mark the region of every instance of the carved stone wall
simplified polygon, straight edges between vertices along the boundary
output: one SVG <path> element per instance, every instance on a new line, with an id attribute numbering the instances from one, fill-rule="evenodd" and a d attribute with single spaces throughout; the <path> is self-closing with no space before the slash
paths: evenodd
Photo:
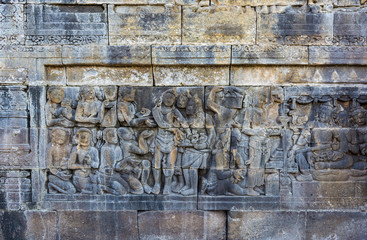
<path id="1" fill-rule="evenodd" d="M 16 0 L 12 1 L 2 0 L 0 7 L 0 239 L 367 239 L 367 10 L 365 0 L 296 1 L 284 0 L 257 1 L 237 0 Z"/>

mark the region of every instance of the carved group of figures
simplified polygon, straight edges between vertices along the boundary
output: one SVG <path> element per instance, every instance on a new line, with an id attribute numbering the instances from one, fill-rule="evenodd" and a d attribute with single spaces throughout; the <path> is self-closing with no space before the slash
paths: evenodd
<path id="1" fill-rule="evenodd" d="M 50 136 L 47 151 L 48 180 L 47 185 L 50 193 L 131 194 L 172 194 L 193 195 L 199 193 L 213 195 L 277 195 L 282 185 L 290 185 L 291 180 L 306 181 L 320 180 L 330 181 L 347 180 L 351 177 L 358 178 L 366 176 L 367 134 L 365 105 L 367 97 L 354 90 L 349 95 L 335 91 L 318 92 L 314 89 L 306 91 L 282 87 L 179 87 L 175 88 L 161 87 L 118 87 L 114 86 L 98 87 L 50 87 L 47 92 L 46 121 Z"/>

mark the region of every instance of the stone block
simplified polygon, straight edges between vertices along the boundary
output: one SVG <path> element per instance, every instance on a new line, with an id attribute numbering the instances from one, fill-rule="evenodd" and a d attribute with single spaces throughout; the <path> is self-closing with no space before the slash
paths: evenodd
<path id="1" fill-rule="evenodd" d="M 27 3 L 30 4 L 74 4 L 78 1 L 76 0 L 27 0 Z"/>
<path id="2" fill-rule="evenodd" d="M 213 6 L 209 7 L 198 8 L 188 7 L 184 7 L 183 14 L 183 35 L 182 44 L 200 44 L 204 43 L 213 44 L 251 44 L 255 43 L 256 27 L 256 13 L 254 9 L 249 7 L 248 8 L 224 6 Z"/>
<path id="3" fill-rule="evenodd" d="M 64 46 L 63 49 L 63 64 L 67 65 L 78 64 L 95 64 L 97 65 L 104 64 L 112 65 L 117 64 L 146 65 L 151 65 L 151 51 L 150 46 Z"/>
<path id="4" fill-rule="evenodd" d="M 59 211 L 58 213 L 59 239 L 91 240 L 90 239 L 102 240 L 115 239 L 138 239 L 137 216 L 137 211 L 91 211 Z"/>
<path id="5" fill-rule="evenodd" d="M 45 83 L 48 85 L 66 85 L 66 69 L 65 67 L 61 67 L 47 66 L 45 72 L 45 79 L 46 79 Z"/>
<path id="6" fill-rule="evenodd" d="M 232 47 L 232 65 L 249 64 L 308 64 L 308 51 L 307 47 L 301 46 L 292 46 L 270 45 L 260 45 L 262 46 L 254 45 L 240 45 Z"/>
<path id="7" fill-rule="evenodd" d="M 157 66 L 153 67 L 155 83 L 156 86 L 190 86 L 197 85 L 201 86 L 210 85 L 228 85 L 229 81 L 228 77 L 229 75 L 229 67 L 202 67 L 198 66 L 190 67 L 178 67 L 180 66 L 164 67 Z"/>
<path id="8" fill-rule="evenodd" d="M 228 215 L 228 239 L 232 240 L 239 239 L 277 239 L 282 240 L 287 239 L 291 240 L 300 239 L 304 239 L 305 231 L 305 224 L 306 216 L 305 212 L 268 211 L 241 211 L 231 210 Z"/>
<path id="9" fill-rule="evenodd" d="M 333 45 L 367 45 L 367 12 L 334 12 L 333 31 L 333 37 L 331 41 Z"/>
<path id="10" fill-rule="evenodd" d="M 277 84 L 300 83 L 363 83 L 367 81 L 365 68 L 361 66 L 354 66 L 352 67 L 342 66 L 268 66 L 232 66 L 230 80 L 231 85 L 258 85 Z"/>
<path id="11" fill-rule="evenodd" d="M 361 1 L 359 0 L 333 0 L 333 4 L 334 6 L 343 7 L 356 6 L 360 6 Z"/>
<path id="12" fill-rule="evenodd" d="M 293 182 L 293 196 L 298 197 L 309 197 L 309 198 L 313 197 L 328 198 L 332 197 L 336 198 L 337 197 L 341 198 L 346 197 L 355 197 L 355 182 L 318 182 L 312 181 L 314 182 Z"/>
<path id="13" fill-rule="evenodd" d="M 334 46 L 330 47 L 320 46 L 309 46 L 309 64 L 336 64 L 359 65 L 367 65 L 367 47 L 353 46 Z"/>
<path id="14" fill-rule="evenodd" d="M 153 65 L 230 65 L 231 50 L 230 46 L 207 45 L 207 46 L 184 45 L 176 46 L 165 46 L 152 46 L 152 61 Z"/>
<path id="15" fill-rule="evenodd" d="M 367 239 L 367 216 L 366 212 L 307 212 L 307 226 L 306 230 L 305 239 Z"/>
<path id="16" fill-rule="evenodd" d="M 154 239 L 226 239 L 226 213 L 223 211 L 210 212 L 200 211 L 152 211 L 150 212 L 141 212 L 138 216 L 139 238 L 143 240 Z"/>
<path id="17" fill-rule="evenodd" d="M 27 18 L 26 27 L 26 45 L 74 45 L 97 44 L 107 44 L 107 10 L 104 5 L 35 5 L 29 4 L 26 13 Z"/>
<path id="18" fill-rule="evenodd" d="M 24 4 L 0 4 L 0 50 L 6 46 L 15 45 L 20 45 L 24 44 L 24 24 L 25 20 L 24 11 Z"/>
<path id="19" fill-rule="evenodd" d="M 230 210 L 234 209 L 243 210 L 249 209 L 258 210 L 275 210 L 279 209 L 280 204 L 279 203 L 279 196 L 234 196 L 236 195 L 230 197 L 226 196 L 219 196 L 199 195 L 198 202 L 198 209 L 203 210 L 213 211 L 222 210 Z"/>
<path id="20" fill-rule="evenodd" d="M 56 212 L 48 211 L 25 211 L 24 214 L 27 227 L 28 228 L 24 229 L 25 235 L 25 239 L 34 240 L 45 239 L 43 240 L 50 239 L 57 239 L 57 223 L 56 218 L 57 214 Z"/>
<path id="21" fill-rule="evenodd" d="M 153 86 L 153 80 L 151 67 L 66 67 L 67 85 L 121 85 L 144 86 Z"/>
<path id="22" fill-rule="evenodd" d="M 109 5 L 109 36 L 111 45 L 143 44 L 181 44 L 181 7 L 168 5 L 162 6 L 155 6 L 151 5 L 147 6 L 121 6 Z"/>
<path id="23" fill-rule="evenodd" d="M 274 14 L 259 14 L 257 22 L 257 43 L 269 44 L 270 43 L 282 43 L 290 45 L 325 45 L 327 40 L 333 38 L 333 13 L 300 13 L 286 12 L 288 13 Z"/>
<path id="24" fill-rule="evenodd" d="M 212 6 L 213 5 L 224 5 L 243 6 L 262 6 L 266 5 L 271 6 L 277 5 L 275 6 L 290 6 L 295 5 L 300 6 L 305 4 L 308 2 L 305 0 L 270 0 L 272 1 L 266 0 L 218 0 L 216 1 L 211 1 Z"/>

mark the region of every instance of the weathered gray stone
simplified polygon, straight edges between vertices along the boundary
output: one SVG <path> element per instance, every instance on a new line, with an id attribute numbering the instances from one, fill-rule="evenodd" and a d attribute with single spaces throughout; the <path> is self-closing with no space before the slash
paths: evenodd
<path id="1" fill-rule="evenodd" d="M 114 65 L 120 64 L 141 65 L 151 65 L 151 50 L 150 46 L 64 46 L 62 52 L 63 60 L 63 64 L 67 65 L 76 64 L 93 64 L 99 65 L 103 64 Z"/>
<path id="2" fill-rule="evenodd" d="M 232 65 L 249 64 L 308 64 L 308 51 L 307 47 L 302 46 L 297 46 L 265 45 L 260 46 L 254 45 L 241 45 L 237 46 L 232 46 Z"/>
<path id="3" fill-rule="evenodd" d="M 190 86 L 197 85 L 201 86 L 210 85 L 224 85 L 228 84 L 229 80 L 228 78 L 229 74 L 229 67 L 192 67 L 174 67 L 176 66 L 169 67 L 165 67 L 155 66 L 153 68 L 156 86 Z"/>
<path id="4" fill-rule="evenodd" d="M 349 46 L 345 47 L 341 47 L 337 46 L 329 47 L 309 46 L 309 64 L 337 64 L 360 65 L 367 65 L 367 47 Z"/>
<path id="5" fill-rule="evenodd" d="M 230 81 L 232 85 L 253 85 L 276 84 L 301 83 L 362 83 L 366 81 L 365 74 L 365 68 L 356 66 L 350 67 L 342 66 L 338 67 L 326 66 L 256 66 L 233 66 L 231 72 L 231 77 Z"/>
<path id="6" fill-rule="evenodd" d="M 76 239 L 74 240 L 83 239 L 122 239 L 138 239 L 137 216 L 137 211 L 59 211 L 58 214 L 59 239 Z"/>
<path id="7" fill-rule="evenodd" d="M 304 239 L 306 228 L 305 230 L 306 216 L 305 212 L 268 211 L 241 211 L 231 210 L 228 215 L 228 239 L 293 239 Z"/>
<path id="8" fill-rule="evenodd" d="M 3 4 L 2 5 L 0 1 L 0 31 L 1 35 L 0 42 L 0 50 L 6 47 L 14 45 L 19 45 L 24 44 L 24 26 L 25 22 L 24 9 L 24 4 Z"/>
<path id="9" fill-rule="evenodd" d="M 103 44 L 107 44 L 107 9 L 102 5 L 35 5 L 29 4 L 27 7 L 26 17 L 27 15 L 26 30 L 26 45 L 57 45 L 61 44 L 66 45 Z"/>
<path id="10" fill-rule="evenodd" d="M 287 6 L 298 5 L 303 5 L 307 3 L 307 1 L 305 0 L 270 0 L 272 1 L 266 0 L 218 0 L 216 1 L 211 1 L 212 5 L 224 5 L 243 6 L 262 6 L 266 5 L 271 6 L 277 5 L 275 6 L 283 6 L 281 5 Z"/>
<path id="11" fill-rule="evenodd" d="M 361 2 L 360 0 L 333 0 L 333 4 L 336 6 L 341 7 L 356 6 L 360 6 Z"/>
<path id="12" fill-rule="evenodd" d="M 209 7 L 197 8 L 188 7 L 184 7 L 183 12 L 182 44 L 198 44 L 202 43 L 217 44 L 251 44 L 255 43 L 256 27 L 256 14 L 253 8 L 248 7 L 248 8 L 224 6 L 213 6 Z"/>
<path id="13" fill-rule="evenodd" d="M 149 239 L 226 239 L 226 213 L 221 211 L 214 212 L 194 211 L 168 211 L 162 212 L 153 211 L 149 212 L 143 212 L 138 215 L 139 238 L 144 240 Z"/>
<path id="14" fill-rule="evenodd" d="M 367 12 L 356 12 L 358 13 L 350 12 L 334 12 L 333 31 L 333 37 L 331 41 L 333 45 L 367 45 Z"/>
<path id="15" fill-rule="evenodd" d="M 257 24 L 257 43 L 267 44 L 272 43 L 280 43 L 290 45 L 326 45 L 326 40 L 333 38 L 333 13 L 297 13 L 287 12 L 289 13 L 275 14 L 259 14 Z"/>
<path id="16" fill-rule="evenodd" d="M 67 85 L 122 85 L 145 86 L 152 86 L 153 84 L 152 72 L 151 67 L 66 67 Z"/>
<path id="17" fill-rule="evenodd" d="M 307 212 L 307 225 L 305 237 L 307 239 L 367 239 L 367 223 L 366 219 L 367 215 L 365 212 Z"/>
<path id="18" fill-rule="evenodd" d="M 40 240 L 57 239 L 57 214 L 56 212 L 46 211 L 25 211 L 24 213 L 25 219 L 27 226 L 25 233 L 25 239 L 34 240 Z"/>
<path id="19" fill-rule="evenodd" d="M 109 5 L 109 36 L 111 45 L 142 44 L 181 44 L 181 7 L 165 5 L 166 6 L 127 6 Z"/>
<path id="20" fill-rule="evenodd" d="M 153 65 L 229 65 L 231 56 L 231 50 L 230 46 L 207 45 L 207 46 L 184 45 L 176 46 L 170 46 L 153 46 L 152 51 L 152 61 Z"/>

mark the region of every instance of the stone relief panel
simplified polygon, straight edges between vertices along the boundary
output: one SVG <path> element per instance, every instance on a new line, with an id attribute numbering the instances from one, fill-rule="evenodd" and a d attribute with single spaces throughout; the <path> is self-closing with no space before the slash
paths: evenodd
<path id="1" fill-rule="evenodd" d="M 367 178 L 366 149 L 367 140 L 366 125 L 367 89 L 359 87 L 265 86 L 239 87 L 231 86 L 183 87 L 136 87 L 111 85 L 98 87 L 91 86 L 73 87 L 48 87 L 45 111 L 47 130 L 46 162 L 47 170 L 45 184 L 49 195 L 74 195 L 158 196 L 181 197 L 200 196 L 204 199 L 219 197 L 232 201 L 234 197 L 251 197 L 273 201 L 282 196 L 292 196 L 294 183 L 348 182 L 352 181 L 365 182 Z"/>

